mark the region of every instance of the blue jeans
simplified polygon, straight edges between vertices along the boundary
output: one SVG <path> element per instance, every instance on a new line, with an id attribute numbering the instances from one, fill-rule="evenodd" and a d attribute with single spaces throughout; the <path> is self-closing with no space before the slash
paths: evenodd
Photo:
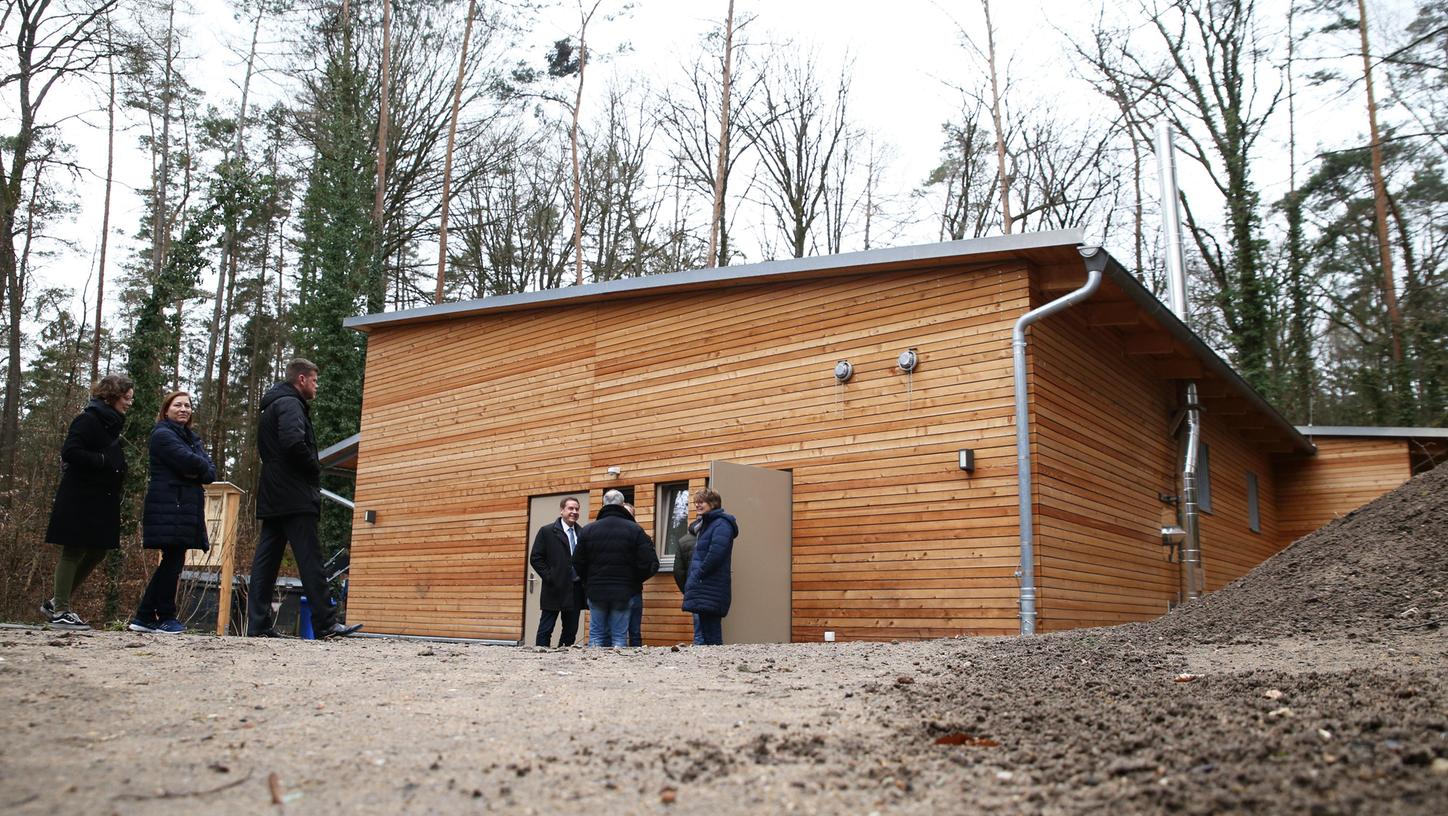
<path id="1" fill-rule="evenodd" d="M 628 645 L 632 647 L 639 647 L 643 645 L 641 631 L 643 611 L 643 597 L 641 593 L 633 596 L 630 600 L 630 614 L 628 626 Z"/>
<path id="2" fill-rule="evenodd" d="M 627 647 L 629 615 L 629 600 L 602 603 L 589 600 L 590 618 L 589 647 Z"/>
<path id="3" fill-rule="evenodd" d="M 694 645 L 723 645 L 722 628 L 722 616 L 707 614 L 693 614 L 694 628 Z"/>

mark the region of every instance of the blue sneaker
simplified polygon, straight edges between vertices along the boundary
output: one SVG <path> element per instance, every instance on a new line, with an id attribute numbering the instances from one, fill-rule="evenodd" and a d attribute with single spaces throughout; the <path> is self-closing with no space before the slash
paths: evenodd
<path id="1" fill-rule="evenodd" d="M 138 618 L 133 618 L 126 627 L 131 631 L 149 633 L 154 633 L 158 631 L 157 624 L 144 621 Z"/>
<path id="2" fill-rule="evenodd" d="M 179 634 L 185 631 L 185 626 L 179 620 L 173 619 L 169 619 L 158 624 L 153 631 L 166 634 Z"/>

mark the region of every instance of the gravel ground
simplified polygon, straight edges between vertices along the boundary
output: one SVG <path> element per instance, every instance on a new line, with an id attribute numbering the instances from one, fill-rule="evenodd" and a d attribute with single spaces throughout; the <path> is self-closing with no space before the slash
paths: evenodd
<path id="1" fill-rule="evenodd" d="M 4 629 L 0 635 L 0 813 L 520 812 L 697 813 L 1181 812 L 1448 813 L 1448 640 L 1439 624 L 1448 612 L 1448 468 L 1441 468 L 1295 544 L 1232 586 L 1154 622 L 1022 639 L 976 638 L 893 644 L 854 643 L 559 651 L 386 640 L 314 642 Z"/>

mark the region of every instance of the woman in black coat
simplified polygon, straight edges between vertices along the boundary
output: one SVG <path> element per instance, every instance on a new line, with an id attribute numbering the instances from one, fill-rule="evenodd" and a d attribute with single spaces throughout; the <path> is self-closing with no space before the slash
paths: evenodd
<path id="1" fill-rule="evenodd" d="M 176 592 L 187 549 L 209 550 L 204 513 L 204 485 L 215 481 L 214 467 L 199 437 L 192 431 L 193 407 L 188 392 L 176 391 L 166 395 L 150 438 L 149 453 L 149 479 L 143 513 L 143 547 L 161 550 L 161 558 L 140 601 L 137 611 L 128 628 L 133 631 L 176 634 L 185 630 L 177 619 Z"/>
<path id="2" fill-rule="evenodd" d="M 39 606 L 53 628 L 88 629 L 88 625 L 70 609 L 71 594 L 105 557 L 108 551 L 120 547 L 120 503 L 127 465 L 120 437 L 126 415 L 134 399 L 133 381 L 122 375 L 108 375 L 93 385 L 89 405 L 72 421 L 61 449 L 62 473 L 44 541 L 63 547 L 56 569 L 53 597 Z"/>

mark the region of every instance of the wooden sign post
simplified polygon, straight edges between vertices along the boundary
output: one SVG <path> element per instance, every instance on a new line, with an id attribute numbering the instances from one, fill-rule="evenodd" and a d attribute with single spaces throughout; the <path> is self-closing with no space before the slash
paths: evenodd
<path id="1" fill-rule="evenodd" d="M 216 482 L 205 486 L 205 516 L 211 552 L 188 551 L 188 563 L 192 563 L 191 556 L 197 556 L 197 563 L 214 565 L 219 563 L 218 606 L 216 635 L 225 636 L 230 618 L 234 572 L 236 528 L 241 498 L 245 491 L 230 482 Z"/>

